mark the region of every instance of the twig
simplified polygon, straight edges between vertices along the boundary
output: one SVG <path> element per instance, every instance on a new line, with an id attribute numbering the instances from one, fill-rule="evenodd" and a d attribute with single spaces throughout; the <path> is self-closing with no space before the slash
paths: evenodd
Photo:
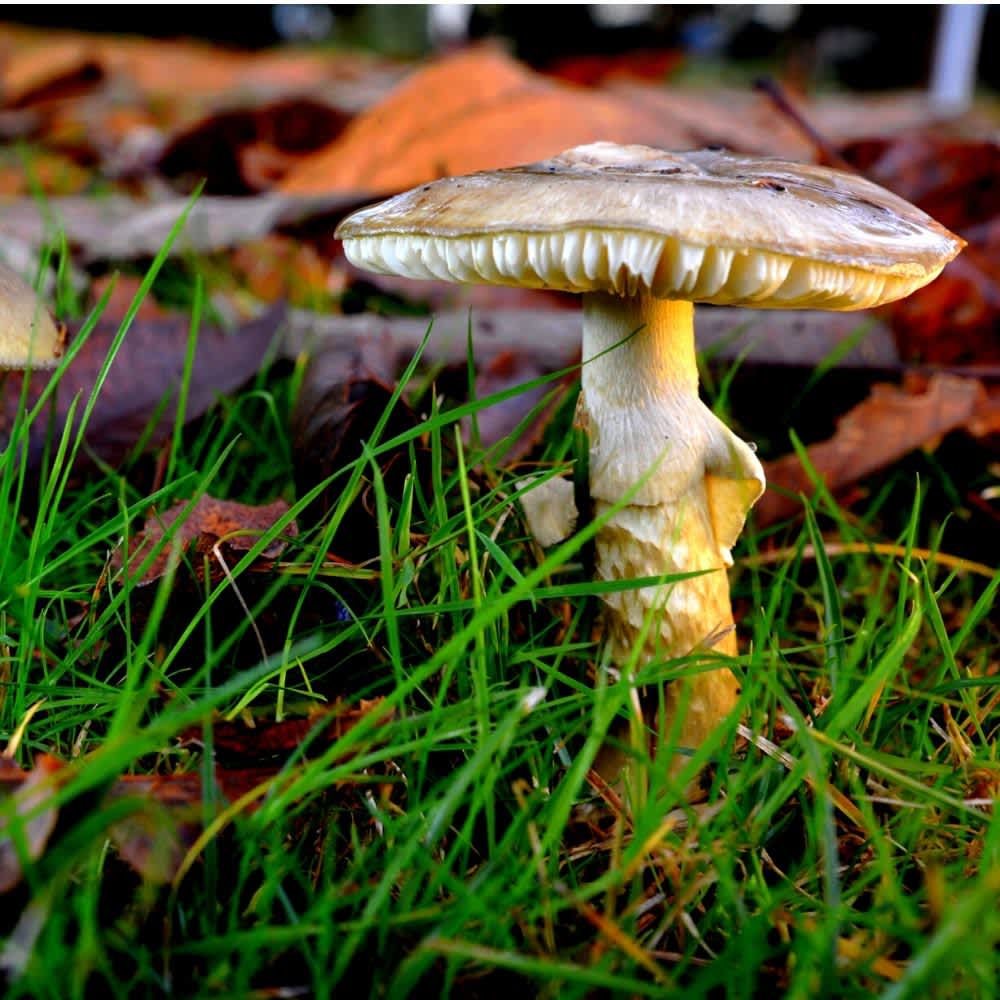
<path id="1" fill-rule="evenodd" d="M 768 97 L 777 111 L 783 115 L 806 136 L 815 147 L 821 162 L 835 168 L 855 174 L 859 172 L 839 154 L 831 143 L 809 122 L 801 111 L 794 105 L 778 82 L 771 77 L 760 77 L 753 82 L 754 89 Z"/>

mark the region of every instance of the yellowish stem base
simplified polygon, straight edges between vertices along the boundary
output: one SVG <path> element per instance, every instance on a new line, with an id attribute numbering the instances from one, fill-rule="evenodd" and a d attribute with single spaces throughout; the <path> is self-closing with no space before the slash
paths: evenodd
<path id="1" fill-rule="evenodd" d="M 619 665 L 666 661 L 701 649 L 735 656 L 737 649 L 726 566 L 716 543 L 703 483 L 677 505 L 629 506 L 613 514 L 596 539 L 596 570 L 601 579 L 613 580 L 706 570 L 704 575 L 658 586 L 624 591 L 606 596 L 606 641 L 611 645 L 611 660 Z M 688 677 L 668 684 L 664 692 L 665 711 L 655 727 L 657 732 L 675 734 L 678 747 L 696 749 L 735 706 L 739 692 L 737 678 L 726 668 L 697 672 L 695 667 Z M 605 515 L 606 505 L 598 504 L 595 515 Z"/>

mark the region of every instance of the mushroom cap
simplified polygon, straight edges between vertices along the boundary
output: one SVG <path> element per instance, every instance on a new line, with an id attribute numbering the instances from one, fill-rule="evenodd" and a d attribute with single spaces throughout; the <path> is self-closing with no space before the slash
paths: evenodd
<path id="1" fill-rule="evenodd" d="M 62 355 L 63 339 L 52 318 L 32 287 L 14 270 L 0 262 L 0 369 L 32 367 L 37 368 L 53 367 Z"/>
<path id="2" fill-rule="evenodd" d="M 903 297 L 932 280 L 965 243 L 909 202 L 858 176 L 820 166 L 738 155 L 713 149 L 679 153 L 602 142 L 578 147 L 536 164 L 438 180 L 352 214 L 336 230 L 352 263 L 373 271 L 411 277 L 629 295 L 644 291 L 658 297 L 720 304 L 848 310 L 871 307 Z"/>

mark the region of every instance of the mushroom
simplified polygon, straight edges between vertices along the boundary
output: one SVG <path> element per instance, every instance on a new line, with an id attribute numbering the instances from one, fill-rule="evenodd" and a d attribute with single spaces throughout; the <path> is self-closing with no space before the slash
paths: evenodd
<path id="1" fill-rule="evenodd" d="M 63 339 L 45 306 L 41 303 L 33 288 L 21 278 L 19 274 L 0 261 L 0 369 L 41 368 L 51 367 L 57 364 L 62 353 Z"/>
<path id="2" fill-rule="evenodd" d="M 590 490 L 600 528 L 596 538 L 596 575 L 604 581 L 702 572 L 698 575 L 605 596 L 606 637 L 614 662 L 623 667 L 711 650 L 732 656 L 737 650 L 726 569 L 748 512 L 764 489 L 764 473 L 752 447 L 731 432 L 699 399 L 693 323 L 693 302 L 776 308 L 862 309 L 899 299 L 932 280 L 963 246 L 962 241 L 909 203 L 864 179 L 824 167 L 736 155 L 713 149 L 679 153 L 602 142 L 574 148 L 542 163 L 438 180 L 352 214 L 336 230 L 349 260 L 365 269 L 410 277 L 564 290 L 583 294 L 582 405 L 590 435 Z M 663 726 L 675 726 L 679 746 L 696 748 L 737 703 L 737 678 L 725 666 L 693 674 L 666 687 Z"/>

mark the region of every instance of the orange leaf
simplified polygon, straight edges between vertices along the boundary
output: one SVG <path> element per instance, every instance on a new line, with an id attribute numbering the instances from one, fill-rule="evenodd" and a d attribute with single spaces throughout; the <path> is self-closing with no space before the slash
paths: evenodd
<path id="1" fill-rule="evenodd" d="M 684 133 L 618 96 L 565 86 L 535 73 L 492 48 L 475 48 L 441 60 L 413 74 L 387 97 L 352 122 L 335 142 L 304 160 L 287 174 L 281 188 L 298 193 L 343 190 L 393 191 L 411 187 L 441 176 L 514 165 L 544 158 L 571 146 L 600 139 L 668 146 L 684 145 Z"/>

